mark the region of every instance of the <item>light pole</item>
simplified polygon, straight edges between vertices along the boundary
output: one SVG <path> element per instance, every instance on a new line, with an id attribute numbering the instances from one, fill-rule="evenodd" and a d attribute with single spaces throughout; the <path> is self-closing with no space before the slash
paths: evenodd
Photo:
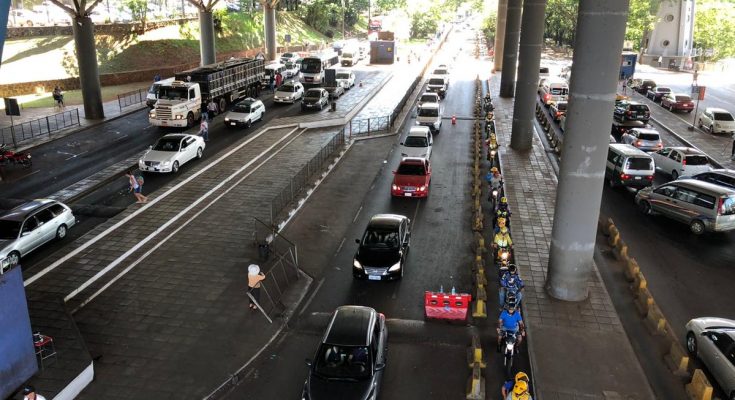
<path id="1" fill-rule="evenodd" d="M 342 21 L 342 35 L 343 41 L 345 38 L 345 16 L 346 12 L 345 7 L 345 0 L 343 0 L 341 1 L 342 7 L 342 12 L 343 16 Z"/>

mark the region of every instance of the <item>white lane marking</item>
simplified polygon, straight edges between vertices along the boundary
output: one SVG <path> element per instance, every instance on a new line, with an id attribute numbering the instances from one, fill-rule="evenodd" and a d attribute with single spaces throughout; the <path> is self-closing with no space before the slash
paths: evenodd
<path id="1" fill-rule="evenodd" d="M 136 266 L 169 240 L 180 231 L 187 226 L 242 182 L 255 172 L 279 152 L 275 152 L 238 180 L 231 186 L 211 201 L 181 225 L 138 258 L 110 281 L 85 300 L 76 308 L 71 312 L 73 314 L 90 302 Z M 199 203 L 201 200 L 197 200 L 178 215 L 170 220 L 156 231 L 151 234 L 115 260 L 71 293 L 64 298 L 66 303 L 113 268 L 118 265 L 137 249 L 155 237 L 157 233 L 161 231 L 172 222 Z M 300 134 L 292 138 L 284 147 L 288 146 L 292 142 L 298 138 L 305 130 L 303 130 Z M 202 201 L 211 194 L 211 191 L 201 198 Z M 223 182 L 229 181 L 233 176 L 232 176 Z M 241 168 L 238 172 L 247 167 Z M 217 188 L 222 187 L 219 184 Z"/>
<path id="2" fill-rule="evenodd" d="M 224 160 L 246 145 L 270 130 L 266 128 L 230 151 L 224 154 L 219 158 L 159 196 L 144 205 L 140 208 L 74 250 L 34 275 L 24 282 L 24 287 L 27 287 L 68 260 L 77 255 L 122 226 L 129 221 L 182 187 Z M 269 148 L 254 158 L 248 165 L 264 155 L 271 148 Z M 299 128 L 293 128 L 282 140 L 290 135 Z M 232 176 L 239 172 L 235 172 Z"/>
<path id="3" fill-rule="evenodd" d="M 336 256 L 341 250 L 345 242 L 346 238 L 344 237 L 343 237 L 337 249 L 334 254 Z"/>
<path id="4" fill-rule="evenodd" d="M 82 155 L 87 153 L 89 151 L 84 151 L 84 152 L 72 155 L 64 160 L 65 161 L 75 158 L 76 158 Z"/>
<path id="5" fill-rule="evenodd" d="M 315 296 L 325 281 L 325 277 L 321 277 L 323 278 L 318 282 L 317 286 L 313 292 L 309 297 L 302 307 L 302 308 L 298 315 L 300 317 L 303 313 L 308 308 L 315 297 Z"/>
<path id="6" fill-rule="evenodd" d="M 353 225 L 354 224 L 358 217 L 360 213 L 363 208 L 362 204 L 357 211 L 352 221 Z"/>

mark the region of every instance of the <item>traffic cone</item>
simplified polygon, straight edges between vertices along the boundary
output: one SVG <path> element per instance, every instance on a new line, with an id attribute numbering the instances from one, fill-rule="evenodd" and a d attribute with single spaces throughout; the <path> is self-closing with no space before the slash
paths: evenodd
<path id="1" fill-rule="evenodd" d="M 457 122 L 456 115 L 453 114 L 451 118 L 451 123 L 452 125 L 456 125 L 456 120 Z"/>

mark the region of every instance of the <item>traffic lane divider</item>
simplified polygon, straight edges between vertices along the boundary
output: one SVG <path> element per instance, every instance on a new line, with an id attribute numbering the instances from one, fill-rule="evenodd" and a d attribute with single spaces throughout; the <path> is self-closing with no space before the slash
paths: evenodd
<path id="1" fill-rule="evenodd" d="M 472 373 L 468 381 L 466 393 L 466 400 L 485 400 L 485 380 L 482 374 L 482 370 L 478 365 L 472 368 Z"/>
<path id="2" fill-rule="evenodd" d="M 486 367 L 485 358 L 481 347 L 481 343 L 479 335 L 473 334 L 471 344 L 467 352 L 467 356 L 469 368 L 473 369 L 478 365 L 481 369 Z"/>
<path id="3" fill-rule="evenodd" d="M 691 400 L 711 400 L 713 391 L 713 388 L 708 379 L 701 369 L 695 369 L 691 381 L 685 387 L 688 395 Z"/>

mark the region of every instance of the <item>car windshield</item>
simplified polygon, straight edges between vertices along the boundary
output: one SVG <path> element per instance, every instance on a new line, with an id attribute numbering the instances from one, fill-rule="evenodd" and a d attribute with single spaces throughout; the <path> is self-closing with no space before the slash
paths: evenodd
<path id="1" fill-rule="evenodd" d="M 293 69 L 295 66 L 296 65 L 292 62 L 289 61 L 285 63 L 285 67 L 288 69 Z"/>
<path id="2" fill-rule="evenodd" d="M 314 371 L 318 376 L 328 379 L 343 380 L 351 380 L 369 378 L 371 374 L 369 349 L 365 346 L 346 346 L 323 344 L 320 349 L 315 362 Z"/>
<path id="3" fill-rule="evenodd" d="M 722 215 L 735 215 L 735 196 L 734 196 L 723 197 L 720 213 Z"/>
<path id="4" fill-rule="evenodd" d="M 159 89 L 159 99 L 168 100 L 188 100 L 188 89 L 179 87 L 178 88 L 161 86 Z"/>
<path id="5" fill-rule="evenodd" d="M 428 142 L 426 137 L 414 136 L 409 136 L 404 143 L 404 146 L 409 147 L 426 147 L 428 146 Z"/>
<path id="6" fill-rule="evenodd" d="M 426 175 L 425 169 L 423 165 L 419 164 L 408 163 L 400 164 L 397 170 L 397 175 L 410 175 L 421 176 Z"/>
<path id="7" fill-rule="evenodd" d="M 559 102 L 561 103 L 557 103 L 556 106 L 557 110 L 561 111 L 565 111 L 567 108 L 567 103 Z"/>
<path id="8" fill-rule="evenodd" d="M 638 133 L 638 138 L 642 140 L 653 141 L 658 141 L 661 139 L 660 138 L 659 134 L 655 133 Z"/>
<path id="9" fill-rule="evenodd" d="M 433 78 L 429 80 L 428 84 L 431 85 L 442 85 L 444 84 L 444 80 L 440 78 Z"/>
<path id="10" fill-rule="evenodd" d="M 418 117 L 436 117 L 440 114 L 439 113 L 438 109 L 434 108 L 420 108 L 418 111 Z"/>
<path id="11" fill-rule="evenodd" d="M 283 85 L 277 89 L 279 90 L 277 91 L 284 92 L 295 92 L 295 87 L 292 85 Z"/>
<path id="12" fill-rule="evenodd" d="M 5 220 L 0 220 L 0 240 L 13 240 L 17 239 L 20 231 L 21 226 L 21 222 L 17 221 Z"/>
<path id="13" fill-rule="evenodd" d="M 437 96 L 433 95 L 429 95 L 425 94 L 426 95 L 422 95 L 419 101 L 422 102 L 436 102 Z"/>
<path id="14" fill-rule="evenodd" d="M 630 157 L 627 162 L 626 169 L 637 170 L 653 170 L 652 160 L 648 158 L 644 158 Z"/>
<path id="15" fill-rule="evenodd" d="M 708 163 L 708 159 L 706 156 L 702 155 L 690 155 L 686 156 L 686 165 L 695 165 L 693 166 L 707 165 Z"/>
<path id="16" fill-rule="evenodd" d="M 367 247 L 376 248 L 397 248 L 399 245 L 398 234 L 398 230 L 376 229 L 368 229 L 365 233 L 362 240 L 362 245 Z"/>
<path id="17" fill-rule="evenodd" d="M 729 113 L 718 112 L 714 113 L 714 120 L 721 121 L 733 121 L 734 119 L 732 115 Z"/>
<path id="18" fill-rule="evenodd" d="M 676 101 L 679 102 L 690 102 L 691 100 L 692 99 L 688 96 L 682 95 L 678 95 L 674 97 L 676 97 Z"/>
<path id="19" fill-rule="evenodd" d="M 321 71 L 322 64 L 320 60 L 318 59 L 305 59 L 304 61 L 303 59 L 301 66 L 301 70 L 302 72 L 311 73 L 316 73 Z"/>
<path id="20" fill-rule="evenodd" d="M 348 73 L 337 73 L 336 75 L 336 79 L 348 79 L 350 78 L 350 74 Z"/>
<path id="21" fill-rule="evenodd" d="M 179 138 L 162 138 L 158 140 L 152 150 L 160 151 L 175 152 L 179 150 L 181 139 Z"/>
<path id="22" fill-rule="evenodd" d="M 631 111 L 640 112 L 648 112 L 649 110 L 647 106 L 642 104 L 631 104 L 630 103 L 629 108 Z"/>
<path id="23" fill-rule="evenodd" d="M 284 53 L 281 58 L 292 58 L 294 56 L 293 53 Z"/>
<path id="24" fill-rule="evenodd" d="M 657 92 L 662 93 L 670 93 L 671 91 L 671 89 L 667 87 L 657 87 L 656 90 Z"/>
<path id="25" fill-rule="evenodd" d="M 439 68 L 433 71 L 433 74 L 439 75 L 443 75 L 448 73 L 447 69 Z"/>
<path id="26" fill-rule="evenodd" d="M 161 85 L 157 83 L 152 85 L 151 86 L 148 91 L 148 93 L 153 94 L 157 93 Z"/>
<path id="27" fill-rule="evenodd" d="M 249 104 L 237 104 L 233 107 L 232 112 L 243 113 L 250 113 L 251 111 L 251 105 Z"/>
<path id="28" fill-rule="evenodd" d="M 353 53 L 349 52 L 343 52 L 342 55 L 343 58 L 353 58 Z"/>
<path id="29" fill-rule="evenodd" d="M 305 95 L 306 98 L 312 98 L 317 99 L 321 97 L 321 92 L 318 90 L 308 90 Z"/>

